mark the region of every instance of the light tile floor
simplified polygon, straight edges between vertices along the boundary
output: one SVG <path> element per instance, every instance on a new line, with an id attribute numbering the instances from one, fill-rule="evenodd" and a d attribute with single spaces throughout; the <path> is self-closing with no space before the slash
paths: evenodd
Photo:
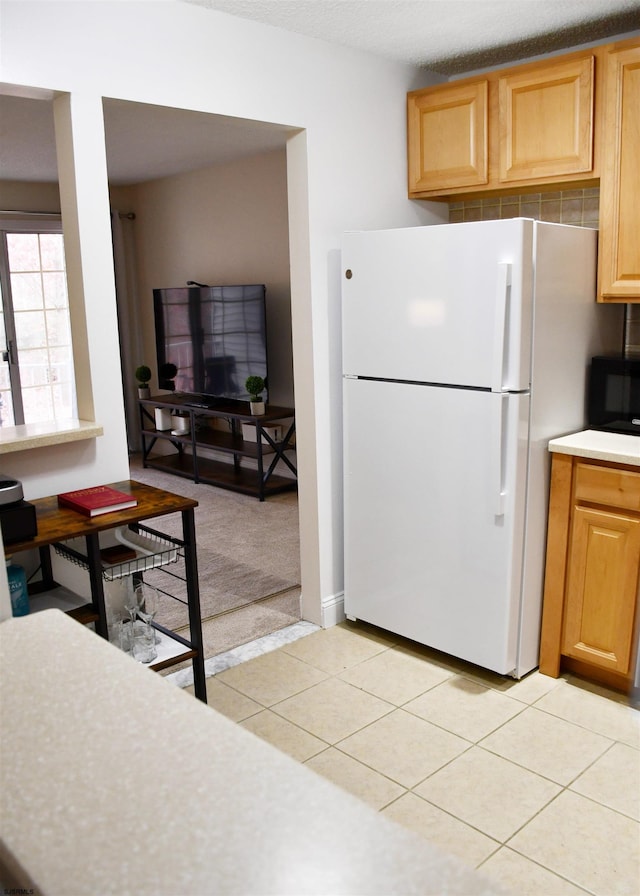
<path id="1" fill-rule="evenodd" d="M 489 673 L 365 625 L 346 623 L 310 634 L 208 678 L 208 704 L 386 815 L 475 866 L 516 896 L 640 895 L 640 714 L 623 696 L 570 676 L 554 680 L 535 672 L 518 682 Z"/>

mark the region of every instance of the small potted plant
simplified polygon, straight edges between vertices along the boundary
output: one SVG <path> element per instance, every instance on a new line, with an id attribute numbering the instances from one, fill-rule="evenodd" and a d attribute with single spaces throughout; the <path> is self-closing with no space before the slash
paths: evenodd
<path id="1" fill-rule="evenodd" d="M 261 397 L 261 393 L 265 390 L 265 381 L 261 376 L 255 375 L 250 375 L 245 382 L 245 388 L 250 397 L 250 406 L 251 414 L 256 415 L 261 415 L 265 413 L 265 404 Z"/>
<path id="2" fill-rule="evenodd" d="M 174 379 L 177 374 L 178 370 L 177 366 L 169 361 L 160 366 L 158 373 L 159 373 L 159 388 L 171 391 L 175 391 L 175 384 Z"/>
<path id="3" fill-rule="evenodd" d="M 140 365 L 135 371 L 135 376 L 138 382 L 138 394 L 139 398 L 148 398 L 150 395 L 149 382 L 151 378 L 151 371 L 149 367 L 145 365 Z"/>

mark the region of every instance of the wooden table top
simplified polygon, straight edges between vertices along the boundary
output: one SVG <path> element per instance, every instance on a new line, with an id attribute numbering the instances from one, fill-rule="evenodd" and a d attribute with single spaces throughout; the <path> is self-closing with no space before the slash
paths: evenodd
<path id="1" fill-rule="evenodd" d="M 131 480 L 125 480 L 108 484 L 109 486 L 132 496 L 138 500 L 137 506 L 118 511 L 111 512 L 89 517 L 71 509 L 58 506 L 57 495 L 29 501 L 36 509 L 38 534 L 33 538 L 5 546 L 5 553 L 11 555 L 75 537 L 82 536 L 174 512 L 192 509 L 198 506 L 198 501 Z"/>

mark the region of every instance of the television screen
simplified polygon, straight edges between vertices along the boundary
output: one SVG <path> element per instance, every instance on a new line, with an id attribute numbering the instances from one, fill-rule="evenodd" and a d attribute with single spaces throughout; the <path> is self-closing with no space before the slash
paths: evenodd
<path id="1" fill-rule="evenodd" d="M 178 369 L 174 381 L 176 390 L 213 403 L 215 399 L 250 400 L 244 384 L 248 376 L 257 375 L 267 381 L 266 313 L 266 290 L 264 285 L 231 285 L 227 286 L 196 286 L 153 289 L 157 357 L 160 386 L 163 384 L 162 367 L 171 363 Z M 268 397 L 266 388 L 262 397 L 266 401 Z"/>

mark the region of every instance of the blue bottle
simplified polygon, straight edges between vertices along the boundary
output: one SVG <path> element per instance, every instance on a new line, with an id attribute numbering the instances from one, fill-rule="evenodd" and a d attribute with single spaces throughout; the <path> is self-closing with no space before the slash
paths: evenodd
<path id="1" fill-rule="evenodd" d="M 6 559 L 8 583 L 12 607 L 12 613 L 14 617 L 29 615 L 29 603 L 27 583 L 25 570 L 20 565 L 12 563 L 11 557 Z"/>

